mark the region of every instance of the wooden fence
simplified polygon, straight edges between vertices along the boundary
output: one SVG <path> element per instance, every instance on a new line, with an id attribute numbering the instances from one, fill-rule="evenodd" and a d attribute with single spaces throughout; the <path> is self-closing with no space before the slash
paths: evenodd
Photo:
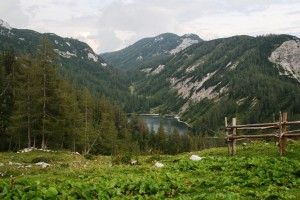
<path id="1" fill-rule="evenodd" d="M 284 156 L 286 152 L 286 142 L 289 137 L 300 137 L 300 130 L 298 130 L 288 131 L 288 126 L 295 125 L 300 125 L 300 121 L 290 121 L 290 123 L 287 119 L 288 115 L 285 111 L 282 115 L 280 111 L 280 117 L 279 122 L 267 123 L 255 124 L 237 125 L 236 122 L 236 118 L 232 118 L 232 125 L 228 125 L 227 118 L 226 116 L 225 119 L 225 125 L 226 137 L 225 139 L 228 145 L 228 155 L 236 155 L 236 146 L 237 140 L 241 140 L 255 138 L 278 138 L 278 141 L 280 153 L 281 156 Z M 241 130 L 265 130 L 268 129 L 276 129 L 278 130 L 271 134 L 244 135 L 238 135 L 238 131 Z M 229 132 L 233 132 L 230 135 Z"/>

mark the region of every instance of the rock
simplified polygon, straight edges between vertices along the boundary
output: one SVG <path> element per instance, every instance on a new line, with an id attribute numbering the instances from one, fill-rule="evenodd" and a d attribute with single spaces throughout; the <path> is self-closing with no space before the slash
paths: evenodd
<path id="1" fill-rule="evenodd" d="M 280 72 L 279 71 L 280 75 L 283 75 L 288 76 L 294 78 L 299 82 L 300 82 L 300 41 L 298 40 L 288 40 L 290 41 L 283 42 L 278 48 L 273 51 L 269 58 L 269 61 L 277 65 L 279 65 L 284 69 L 284 73 Z"/>
<path id="2" fill-rule="evenodd" d="M 129 163 L 132 165 L 137 165 L 138 163 L 138 161 L 137 160 L 133 160 Z"/>
<path id="3" fill-rule="evenodd" d="M 201 160 L 205 157 L 200 157 L 197 155 L 192 155 L 190 158 L 190 160 L 197 161 Z"/>
<path id="4" fill-rule="evenodd" d="M 39 162 L 34 165 L 37 165 L 43 167 L 41 168 L 45 168 L 49 166 L 50 166 L 50 164 L 43 162 Z"/>
<path id="5" fill-rule="evenodd" d="M 159 168 L 164 167 L 164 164 L 160 163 L 161 162 L 154 161 L 153 164 L 154 162 L 154 166 Z"/>
<path id="6" fill-rule="evenodd" d="M 21 166 L 23 164 L 19 163 L 16 163 L 9 161 L 8 165 L 16 165 Z"/>

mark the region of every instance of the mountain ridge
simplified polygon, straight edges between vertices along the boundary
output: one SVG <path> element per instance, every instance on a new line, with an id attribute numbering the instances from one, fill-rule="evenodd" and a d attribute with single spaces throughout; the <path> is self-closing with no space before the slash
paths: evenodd
<path id="1" fill-rule="evenodd" d="M 146 68 L 139 68 L 140 72 L 144 74 L 135 84 L 135 91 L 137 95 L 143 96 L 151 102 L 149 107 L 151 112 L 173 114 L 179 115 L 184 120 L 199 127 L 195 129 L 205 132 L 209 129 L 215 129 L 222 123 L 225 116 L 230 116 L 239 115 L 243 123 L 253 123 L 270 119 L 273 113 L 277 113 L 282 109 L 294 114 L 290 117 L 299 117 L 300 112 L 296 102 L 300 101 L 299 69 L 300 70 L 299 38 L 289 35 L 270 35 L 254 37 L 242 35 L 201 42 L 187 48 L 179 53 Z M 281 99 L 284 95 L 285 100 Z"/>
<path id="2" fill-rule="evenodd" d="M 186 34 L 182 36 L 179 36 L 173 33 L 164 33 L 154 37 L 150 37 L 144 38 L 123 49 L 118 51 L 100 54 L 107 62 L 115 66 L 120 69 L 127 71 L 128 70 L 134 70 L 142 66 L 146 65 L 150 62 L 154 62 L 157 60 L 166 58 L 171 55 L 173 55 L 183 50 L 193 44 L 203 41 L 200 37 L 195 34 Z"/>
<path id="3" fill-rule="evenodd" d="M 81 87 L 87 87 L 97 96 L 101 96 L 108 97 L 111 101 L 123 106 L 129 97 L 130 95 L 129 90 L 125 85 L 126 80 L 125 79 L 126 75 L 116 70 L 105 62 L 101 56 L 97 55 L 89 45 L 81 41 L 71 38 L 64 38 L 52 33 L 40 33 L 36 31 L 27 29 L 19 29 L 10 27 L 8 23 L 1 20 L 0 23 L 0 50 L 3 51 L 10 48 L 13 48 L 17 56 L 24 54 L 34 56 L 39 41 L 42 36 L 46 36 L 51 42 L 54 50 L 57 54 L 61 73 L 66 79 L 74 81 Z M 111 78 L 115 76 L 119 76 L 119 78 Z"/>
<path id="4" fill-rule="evenodd" d="M 61 73 L 70 80 L 76 80 L 79 84 L 97 92 L 101 96 L 108 96 L 113 102 L 126 108 L 124 112 L 142 112 L 178 115 L 185 121 L 194 125 L 193 132 L 212 135 L 216 129 L 221 131 L 224 117 L 239 116 L 240 123 L 254 123 L 268 121 L 280 111 L 287 111 L 292 120 L 300 117 L 299 105 L 300 101 L 300 39 L 290 35 L 267 35 L 254 37 L 245 35 L 223 38 L 207 41 L 197 40 L 198 36 L 191 34 L 180 36 L 170 33 L 166 33 L 153 37 L 141 39 L 132 45 L 118 52 L 96 55 L 87 44 L 70 38 L 62 38 L 52 33 L 42 34 L 29 30 L 10 29 L 2 22 L 0 29 L 0 51 L 12 45 L 18 53 L 32 53 L 40 35 L 47 35 L 52 42 L 54 49 L 58 54 L 63 67 Z M 187 38 L 195 42 L 184 42 Z M 128 71 L 128 74 L 121 71 Z"/>

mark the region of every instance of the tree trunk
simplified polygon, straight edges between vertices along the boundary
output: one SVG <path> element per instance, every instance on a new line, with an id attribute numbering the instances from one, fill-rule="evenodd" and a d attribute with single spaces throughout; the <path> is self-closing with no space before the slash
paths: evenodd
<path id="1" fill-rule="evenodd" d="M 43 120 L 42 124 L 43 122 L 42 127 L 42 141 L 41 148 L 44 149 L 45 149 L 45 129 L 46 113 L 46 79 L 45 64 L 44 66 L 44 74 L 43 89 L 43 99 L 44 97 L 43 104 Z"/>
<path id="2" fill-rule="evenodd" d="M 27 105 L 27 126 L 28 142 L 28 148 L 32 147 L 31 146 L 31 131 L 30 122 L 31 124 L 30 119 L 30 97 L 29 92 L 30 88 L 29 83 L 29 75 L 28 73 L 27 80 L 27 102 L 28 100 Z"/>
<path id="3" fill-rule="evenodd" d="M 88 112 L 87 93 L 85 95 L 85 131 L 84 135 L 85 133 L 84 137 L 85 135 L 84 144 L 85 142 L 84 147 L 84 154 L 87 153 L 88 149 L 87 144 L 87 134 L 88 118 Z"/>

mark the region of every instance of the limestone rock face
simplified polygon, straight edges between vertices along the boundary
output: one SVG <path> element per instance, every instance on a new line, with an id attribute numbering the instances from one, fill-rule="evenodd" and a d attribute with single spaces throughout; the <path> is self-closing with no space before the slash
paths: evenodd
<path id="1" fill-rule="evenodd" d="M 178 79 L 175 77 L 170 78 L 169 81 L 173 90 L 177 91 L 177 93 L 181 98 L 190 100 L 188 101 L 193 103 L 198 102 L 206 98 L 209 99 L 214 99 L 218 97 L 220 95 L 226 92 L 227 92 L 228 87 L 227 86 L 222 88 L 218 91 L 215 91 L 215 89 L 218 85 L 219 84 L 208 87 L 207 88 L 203 87 L 204 83 L 214 76 L 217 72 L 218 71 L 213 71 L 215 72 L 209 73 L 200 80 L 193 81 L 194 77 L 184 77 L 180 79 Z M 190 103 L 186 103 L 188 104 L 183 105 L 180 110 L 179 113 L 183 113 L 184 112 L 188 109 Z"/>
<path id="2" fill-rule="evenodd" d="M 299 82 L 300 82 L 300 40 L 290 40 L 285 42 L 280 46 L 272 52 L 271 56 L 269 57 L 269 61 L 273 63 L 278 67 L 282 67 L 283 71 L 283 73 L 279 68 L 280 72 L 280 75 L 285 75 L 294 78 Z"/>

